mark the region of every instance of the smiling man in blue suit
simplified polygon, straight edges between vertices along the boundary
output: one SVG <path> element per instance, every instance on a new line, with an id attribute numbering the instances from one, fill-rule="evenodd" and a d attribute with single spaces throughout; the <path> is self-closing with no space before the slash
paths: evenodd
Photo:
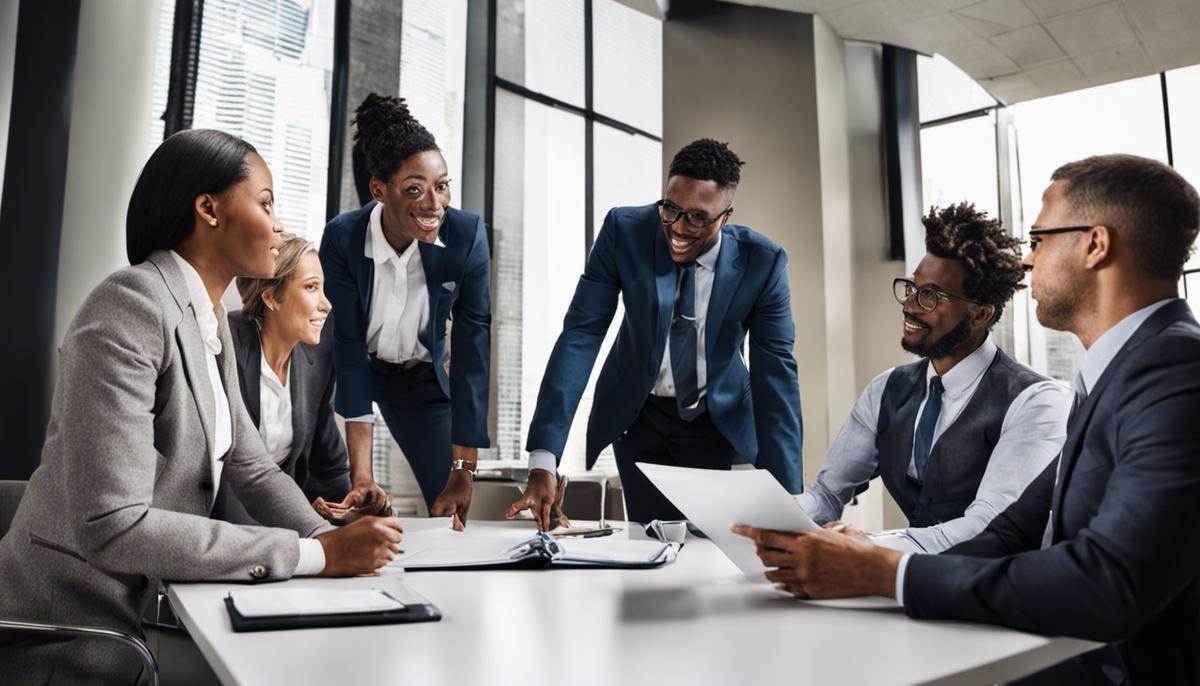
<path id="1" fill-rule="evenodd" d="M 785 251 L 748 227 L 728 224 L 743 162 L 724 143 L 702 138 L 680 149 L 670 165 L 665 198 L 650 206 L 615 208 L 608 213 L 581 277 L 544 375 L 526 446 L 530 454 L 529 486 L 508 514 L 531 508 L 540 528 L 548 529 L 557 486 L 554 475 L 578 404 L 622 294 L 626 311 L 615 342 L 598 379 L 587 432 L 587 466 L 590 470 L 604 446 L 613 445 L 630 521 L 683 518 L 633 463 L 643 462 L 728 470 L 736 462 L 750 462 L 771 472 L 790 493 L 802 492 L 802 430 Z M 749 370 L 742 351 L 749 334 Z"/>

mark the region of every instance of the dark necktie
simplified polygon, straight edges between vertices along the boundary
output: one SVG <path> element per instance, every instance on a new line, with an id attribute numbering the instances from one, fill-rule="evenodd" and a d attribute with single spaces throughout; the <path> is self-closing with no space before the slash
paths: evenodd
<path id="1" fill-rule="evenodd" d="M 680 265 L 682 271 L 669 335 L 671 364 L 677 407 L 681 418 L 690 422 L 704 412 L 703 403 L 700 403 L 697 372 L 697 349 L 698 335 L 695 308 L 695 280 L 696 264 L 695 261 Z"/>
<path id="2" fill-rule="evenodd" d="M 934 432 L 942 404 L 943 385 L 940 376 L 935 376 L 930 380 L 928 396 L 919 421 L 914 441 L 914 455 L 915 467 L 918 481 L 923 482 L 926 469 L 932 448 Z"/>

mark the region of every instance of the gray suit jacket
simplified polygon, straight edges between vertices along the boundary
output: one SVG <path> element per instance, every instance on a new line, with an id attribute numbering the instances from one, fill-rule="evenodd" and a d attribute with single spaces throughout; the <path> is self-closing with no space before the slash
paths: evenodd
<path id="1" fill-rule="evenodd" d="M 116 272 L 99 285 L 80 308 L 61 346 L 59 372 L 43 454 L 9 531 L 0 544 L 0 616 L 37 621 L 105 626 L 140 635 L 140 617 L 162 580 L 260 581 L 289 578 L 298 563 L 298 537 L 324 532 L 329 526 L 314 512 L 294 481 L 271 462 L 236 390 L 227 393 L 232 417 L 232 447 L 223 458 L 227 479 L 257 520 L 276 528 L 240 526 L 208 518 L 214 495 L 209 454 L 213 440 L 215 403 L 207 375 L 206 352 L 181 270 L 168 253 L 159 251 L 143 263 Z M 40 683 L 54 670 L 51 682 L 72 683 L 119 681 L 127 676 L 132 656 L 90 640 L 76 645 L 0 646 L 0 663 L 12 674 Z M 232 339 L 223 321 L 220 327 L 223 352 L 218 361 L 227 389 L 237 389 Z M 9 671 L 16 663 L 27 671 Z"/>
<path id="2" fill-rule="evenodd" d="M 335 378 L 332 355 L 332 321 L 323 330 L 320 343 L 316 347 L 301 342 L 294 348 L 289 365 L 288 391 L 292 404 L 293 441 L 291 449 L 279 468 L 293 477 L 310 501 L 319 496 L 333 502 L 341 501 L 351 488 L 347 448 L 337 427 L 334 415 Z M 261 374 L 262 352 L 258 326 L 239 311 L 229 312 L 228 321 L 236 353 L 239 382 L 243 403 L 256 428 L 261 422 Z M 228 479 L 224 475 L 211 516 L 236 523 L 255 523 L 231 489 Z"/>

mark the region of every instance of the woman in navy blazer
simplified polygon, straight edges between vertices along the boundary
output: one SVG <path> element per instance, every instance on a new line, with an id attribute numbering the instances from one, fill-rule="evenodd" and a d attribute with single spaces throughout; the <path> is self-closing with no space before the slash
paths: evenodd
<path id="1" fill-rule="evenodd" d="M 360 209 L 338 215 L 326 226 L 319 255 L 326 274 L 326 293 L 334 308 L 334 361 L 337 378 L 335 407 L 346 419 L 347 444 L 352 465 L 360 454 L 369 457 L 373 435 L 373 400 L 410 464 L 432 516 L 456 516 L 461 527 L 469 510 L 478 448 L 490 445 L 487 433 L 490 351 L 490 259 L 485 227 L 481 217 L 451 208 L 447 167 L 432 135 L 412 117 L 402 99 L 370 94 L 355 113 L 355 141 L 364 153 L 373 201 Z M 346 506 L 365 505 L 380 496 L 355 478 Z M 447 319 L 452 321 L 449 345 L 446 340 Z"/>

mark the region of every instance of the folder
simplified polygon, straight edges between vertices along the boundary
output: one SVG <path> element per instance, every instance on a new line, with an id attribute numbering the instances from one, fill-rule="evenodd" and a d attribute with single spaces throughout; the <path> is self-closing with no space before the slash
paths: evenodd
<path id="1" fill-rule="evenodd" d="M 610 537 L 559 541 L 549 534 L 537 531 L 532 537 L 527 529 L 480 535 L 444 530 L 434 530 L 406 534 L 402 553 L 390 564 L 410 571 L 433 570 L 543 569 L 554 567 L 642 569 L 656 568 L 674 560 L 679 548 L 677 544 Z"/>
<path id="2" fill-rule="evenodd" d="M 441 619 L 441 612 L 437 607 L 414 593 L 406 592 L 411 602 L 403 603 L 387 592 L 377 589 L 257 588 L 232 592 L 225 597 L 225 604 L 234 632 L 245 632 L 437 621 Z"/>

